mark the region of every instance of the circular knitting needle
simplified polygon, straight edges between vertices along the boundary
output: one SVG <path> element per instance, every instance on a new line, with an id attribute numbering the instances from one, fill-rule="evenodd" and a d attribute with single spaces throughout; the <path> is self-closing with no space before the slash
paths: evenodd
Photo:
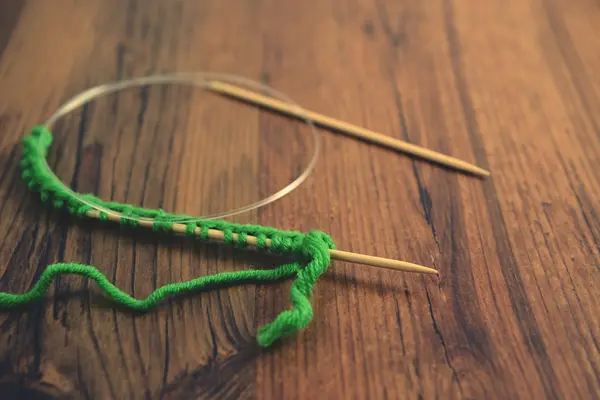
<path id="1" fill-rule="evenodd" d="M 454 169 L 482 177 L 486 177 L 490 175 L 489 171 L 456 158 L 452 157 L 412 144 L 397 139 L 339 120 L 311 111 L 302 109 L 273 98 L 226 83 L 218 81 L 209 81 L 206 87 L 210 90 L 258 105 L 266 107 L 292 117 L 311 120 L 316 124 L 339 132 L 357 138 L 399 151 Z"/>
<path id="2" fill-rule="evenodd" d="M 406 272 L 411 272 L 429 274 L 439 274 L 437 270 L 427 267 L 407 262 L 343 251 L 330 249 L 329 252 L 332 259 L 394 270 Z M 208 237 L 213 240 L 220 241 L 224 241 L 224 232 L 216 229 L 208 229 Z M 173 222 L 172 227 L 173 232 L 182 234 L 186 233 L 186 225 Z M 121 216 L 117 213 L 107 213 L 108 221 L 121 222 Z M 153 220 L 139 220 L 139 226 L 147 228 L 153 228 Z M 86 213 L 87 217 L 98 219 L 100 218 L 100 212 L 96 210 L 91 210 Z M 257 245 L 257 238 L 253 236 L 247 236 L 246 242 L 251 245 Z M 200 228 L 196 228 L 193 233 L 198 236 L 200 235 Z M 265 245 L 270 248 L 271 242 L 268 238 Z M 237 234 L 233 233 L 233 239 L 237 240 Z"/>

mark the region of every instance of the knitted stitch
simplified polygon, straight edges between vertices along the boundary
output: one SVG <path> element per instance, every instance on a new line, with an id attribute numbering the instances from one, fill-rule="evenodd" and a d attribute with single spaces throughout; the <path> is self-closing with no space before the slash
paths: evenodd
<path id="1" fill-rule="evenodd" d="M 148 311 L 170 295 L 198 290 L 220 284 L 233 284 L 251 280 L 267 282 L 297 276 L 291 287 L 291 300 L 293 307 L 279 314 L 274 321 L 259 329 L 257 340 L 261 346 L 269 346 L 283 336 L 290 335 L 307 326 L 311 321 L 313 313 L 309 298 L 316 282 L 330 264 L 329 249 L 335 248 L 332 239 L 324 233 L 315 231 L 305 234 L 293 231 L 285 231 L 258 225 L 242 225 L 216 220 L 204 220 L 182 215 L 169 214 L 162 210 L 147 209 L 119 203 L 103 201 L 90 194 L 79 195 L 59 180 L 47 165 L 46 156 L 53 139 L 51 132 L 43 126 L 35 126 L 28 137 L 23 139 L 23 155 L 20 164 L 23 178 L 30 189 L 39 192 L 43 201 L 58 209 L 66 208 L 72 214 L 82 217 L 95 208 L 83 202 L 80 198 L 109 210 L 122 214 L 121 223 L 133 227 L 139 226 L 139 218 L 153 218 L 153 231 L 171 232 L 173 223 L 186 220 L 186 235 L 195 236 L 196 227 L 200 232 L 197 238 L 208 241 L 208 229 L 223 230 L 225 243 L 241 247 L 247 245 L 247 236 L 257 236 L 257 248 L 266 250 L 268 238 L 271 242 L 268 250 L 277 253 L 291 253 L 304 260 L 283 265 L 271 270 L 249 270 L 219 273 L 214 275 L 196 278 L 186 282 L 168 284 L 159 288 L 142 300 L 135 299 L 119 289 L 94 267 L 75 263 L 61 263 L 50 265 L 43 273 L 36 284 L 25 294 L 0 293 L 0 308 L 12 308 L 40 300 L 58 274 L 75 274 L 91 278 L 115 302 L 132 310 Z M 105 220 L 109 217 L 106 212 L 100 211 L 100 219 Z"/>

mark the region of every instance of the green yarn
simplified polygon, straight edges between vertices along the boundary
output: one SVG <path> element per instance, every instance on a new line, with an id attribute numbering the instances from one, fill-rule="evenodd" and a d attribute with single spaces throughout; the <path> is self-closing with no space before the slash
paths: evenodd
<path id="1" fill-rule="evenodd" d="M 20 164 L 23 178 L 30 189 L 39 192 L 43 201 L 58 209 L 66 209 L 72 214 L 83 217 L 94 208 L 79 199 L 122 214 L 121 224 L 137 228 L 140 218 L 152 218 L 154 232 L 172 232 L 173 223 L 185 221 L 186 227 L 185 233 L 189 236 L 196 236 L 195 231 L 199 228 L 198 239 L 208 240 L 208 229 L 223 230 L 225 243 L 239 247 L 246 247 L 248 235 L 257 237 L 257 249 L 267 249 L 267 239 L 271 241 L 268 251 L 293 254 L 302 260 L 267 270 L 249 270 L 219 273 L 214 275 L 196 278 L 185 282 L 168 284 L 159 288 L 142 300 L 135 299 L 115 286 L 96 267 L 74 263 L 59 263 L 48 266 L 35 285 L 25 294 L 0 293 L 0 308 L 11 308 L 28 304 L 39 300 L 46 292 L 57 275 L 66 274 L 80 275 L 94 280 L 110 299 L 123 306 L 136 311 L 148 311 L 170 295 L 201 290 L 213 286 L 255 281 L 267 282 L 297 276 L 291 287 L 291 300 L 293 307 L 281 313 L 270 323 L 258 330 L 257 340 L 260 345 L 267 347 L 282 337 L 293 334 L 309 324 L 313 316 L 310 298 L 315 283 L 330 264 L 329 249 L 335 248 L 332 239 L 323 232 L 313 231 L 306 234 L 293 231 L 285 231 L 258 225 L 244 225 L 215 220 L 204 220 L 182 215 L 169 214 L 162 210 L 147 209 L 119 203 L 103 201 L 90 194 L 79 195 L 59 180 L 47 165 L 46 156 L 53 139 L 51 132 L 43 126 L 35 126 L 28 137 L 23 139 L 23 155 Z M 109 215 L 101 210 L 100 219 L 107 220 Z"/>
<path id="2" fill-rule="evenodd" d="M 293 264 L 284 265 L 272 270 L 251 270 L 221 273 L 209 276 L 196 278 L 185 282 L 168 284 L 159 288 L 143 300 L 133 298 L 108 281 L 105 275 L 92 266 L 74 263 L 59 263 L 48 266 L 39 279 L 27 293 L 23 294 L 0 293 L 0 307 L 9 308 L 27 305 L 40 299 L 47 291 L 52 282 L 58 275 L 65 274 L 79 275 L 94 280 L 101 289 L 116 303 L 135 311 L 149 311 L 166 298 L 172 295 L 181 293 L 201 290 L 207 287 L 253 280 L 268 281 L 275 281 L 298 273 L 297 265 Z"/>

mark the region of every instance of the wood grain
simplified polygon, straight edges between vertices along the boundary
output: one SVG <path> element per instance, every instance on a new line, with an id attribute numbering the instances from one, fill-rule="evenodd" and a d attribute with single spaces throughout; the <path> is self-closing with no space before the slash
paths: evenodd
<path id="1" fill-rule="evenodd" d="M 596 293 L 600 283 L 600 113 L 600 3 L 595 0 L 414 1 L 370 0 L 284 2 L 280 1 L 110 0 L 0 1 L 0 291 L 24 292 L 50 263 L 62 260 L 93 263 L 117 285 L 141 298 L 158 285 L 254 264 L 269 267 L 278 259 L 78 220 L 45 208 L 18 178 L 19 141 L 30 126 L 43 121 L 66 99 L 91 86 L 113 80 L 162 72 L 203 70 L 232 73 L 268 83 L 313 110 L 472 162 L 492 171 L 488 181 L 470 178 L 329 132 L 322 132 L 323 152 L 315 174 L 292 195 L 237 220 L 302 230 L 321 229 L 332 234 L 339 248 L 432 266 L 441 272 L 440 280 L 335 262 L 315 288 L 315 317 L 309 328 L 266 352 L 255 345 L 256 330 L 288 305 L 289 284 L 232 287 L 173 300 L 149 314 L 137 315 L 112 308 L 86 280 L 62 277 L 42 304 L 0 314 L 0 392 L 3 398 L 61 399 L 320 398 L 487 398 L 600 398 L 600 297 Z M 150 88 L 117 95 L 87 106 L 60 122 L 50 160 L 60 177 L 80 191 L 97 193 L 104 198 L 191 213 L 213 211 L 247 203 L 282 187 L 296 174 L 309 147 L 303 125 L 182 87 Z"/>

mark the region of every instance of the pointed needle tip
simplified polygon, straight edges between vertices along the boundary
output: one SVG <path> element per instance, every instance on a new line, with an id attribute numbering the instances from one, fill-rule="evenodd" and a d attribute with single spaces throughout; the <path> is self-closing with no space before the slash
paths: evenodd
<path id="1" fill-rule="evenodd" d="M 486 178 L 492 175 L 491 174 L 489 171 L 488 171 L 484 169 L 477 167 L 475 171 L 474 172 L 482 178 Z"/>

